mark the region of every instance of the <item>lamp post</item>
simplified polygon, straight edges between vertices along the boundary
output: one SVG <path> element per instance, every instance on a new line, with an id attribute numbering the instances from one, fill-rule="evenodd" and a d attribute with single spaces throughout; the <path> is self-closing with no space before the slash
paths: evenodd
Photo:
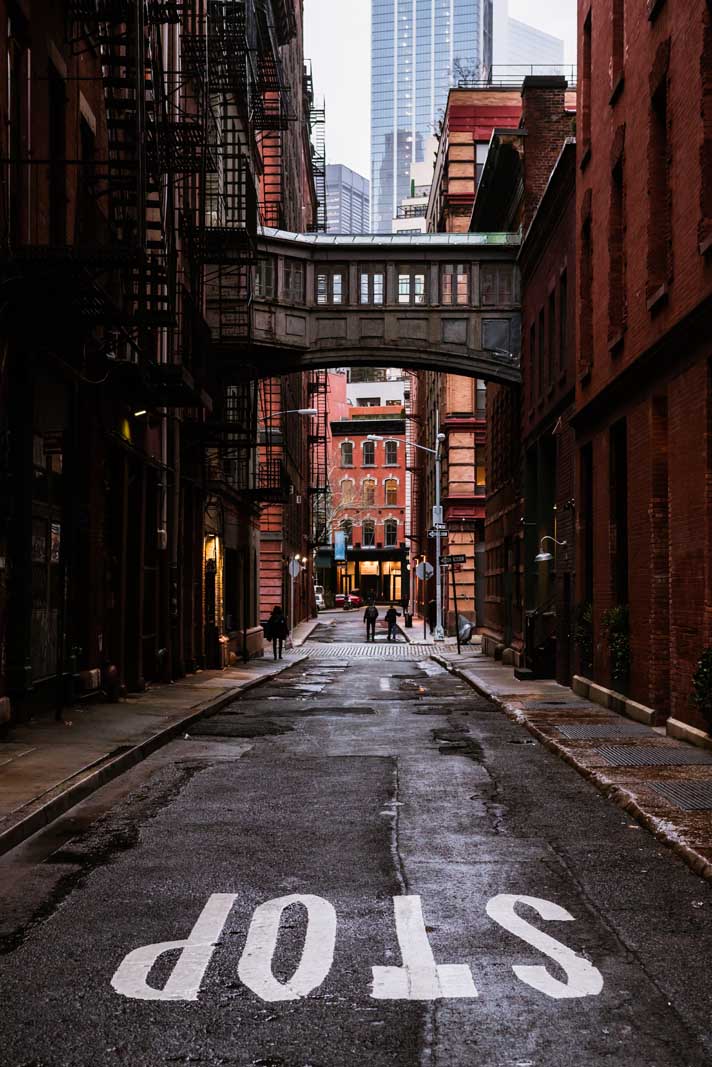
<path id="1" fill-rule="evenodd" d="M 433 455 L 435 459 L 435 498 L 434 517 L 436 551 L 436 566 L 435 570 L 436 586 L 436 620 L 434 632 L 435 640 L 443 641 L 445 636 L 442 621 L 442 576 L 440 564 L 441 548 L 441 532 L 440 527 L 442 518 L 441 511 L 441 452 L 442 442 L 446 439 L 445 435 L 439 431 L 439 412 L 436 412 L 436 430 L 435 449 L 413 442 L 409 442 L 412 446 Z M 384 437 L 379 435 L 371 434 L 367 436 L 367 440 L 378 441 L 383 441 Z"/>
<path id="2" fill-rule="evenodd" d="M 567 547 L 567 540 L 560 541 L 549 535 L 542 537 L 540 543 L 540 552 L 535 556 L 534 563 L 541 563 L 550 562 L 555 558 L 551 553 L 544 550 L 544 544 L 547 540 L 553 542 L 556 547 Z"/>

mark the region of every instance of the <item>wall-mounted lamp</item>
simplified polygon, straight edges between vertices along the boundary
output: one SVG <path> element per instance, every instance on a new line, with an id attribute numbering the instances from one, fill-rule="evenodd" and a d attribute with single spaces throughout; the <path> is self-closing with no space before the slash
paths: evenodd
<path id="1" fill-rule="evenodd" d="M 544 550 L 544 542 L 549 541 L 553 542 L 558 547 L 567 547 L 567 540 L 560 541 L 553 537 L 547 535 L 541 538 L 540 547 L 540 552 L 535 557 L 534 562 L 539 563 L 551 562 L 554 559 L 553 554 Z"/>

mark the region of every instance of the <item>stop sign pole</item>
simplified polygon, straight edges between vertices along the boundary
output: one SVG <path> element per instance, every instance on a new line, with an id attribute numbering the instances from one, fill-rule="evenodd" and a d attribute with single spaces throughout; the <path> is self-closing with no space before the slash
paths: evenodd
<path id="1" fill-rule="evenodd" d="M 294 592 L 295 582 L 301 571 L 301 565 L 298 559 L 294 558 L 290 560 L 288 569 L 290 577 L 290 603 L 289 622 L 290 634 L 294 624 Z"/>

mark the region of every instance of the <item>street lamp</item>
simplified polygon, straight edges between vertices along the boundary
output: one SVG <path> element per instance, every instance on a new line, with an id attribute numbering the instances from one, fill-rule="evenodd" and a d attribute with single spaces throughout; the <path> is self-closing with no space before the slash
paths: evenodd
<path id="1" fill-rule="evenodd" d="M 551 562 L 555 557 L 549 552 L 544 550 L 544 542 L 549 541 L 553 542 L 556 547 L 567 547 L 567 540 L 560 541 L 553 537 L 548 535 L 541 538 L 540 547 L 540 551 L 535 557 L 534 562 L 541 563 Z"/>
<path id="2" fill-rule="evenodd" d="M 444 640 L 445 636 L 442 620 L 442 577 L 440 564 L 441 548 L 441 450 L 442 444 L 446 439 L 446 434 L 439 432 L 439 412 L 436 412 L 436 447 L 432 448 L 413 442 L 409 442 L 412 446 L 435 456 L 435 500 L 434 517 L 438 519 L 434 522 L 435 530 L 436 552 L 436 621 L 434 631 L 435 640 Z M 369 434 L 366 440 L 379 441 L 385 440 L 381 435 Z"/>
<path id="3" fill-rule="evenodd" d="M 302 416 L 315 416 L 319 414 L 318 410 L 315 408 L 302 408 L 298 409 L 289 409 L 276 412 L 259 420 L 260 423 L 265 423 L 279 416 L 291 414 L 296 414 Z"/>

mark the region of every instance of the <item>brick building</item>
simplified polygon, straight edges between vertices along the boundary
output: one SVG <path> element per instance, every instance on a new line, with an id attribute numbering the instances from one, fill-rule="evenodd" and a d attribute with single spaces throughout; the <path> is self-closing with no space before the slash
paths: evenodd
<path id="1" fill-rule="evenodd" d="M 692 675 L 701 652 L 712 643 L 712 513 L 709 502 L 712 395 L 709 324 L 712 301 L 712 10 L 703 0 L 678 5 L 664 0 L 611 0 L 605 3 L 580 0 L 577 223 L 578 253 L 576 294 L 578 369 L 574 423 L 577 440 L 577 598 L 592 609 L 593 665 L 583 671 L 596 682 L 626 690 L 634 700 L 653 709 L 659 721 L 668 721 L 668 729 L 694 739 L 705 724 L 691 700 Z M 626 642 L 626 607 L 629 618 L 630 665 L 613 662 L 605 627 L 606 617 Z"/>
<path id="2" fill-rule="evenodd" d="M 337 548 L 342 533 L 346 559 L 334 561 L 335 575 L 331 584 L 335 594 L 346 594 L 357 588 L 363 599 L 407 603 L 409 598 L 409 553 L 406 547 L 406 429 L 402 404 L 349 406 L 348 415 L 331 421 L 331 461 L 330 465 L 332 542 Z M 356 391 L 367 391 L 360 384 Z M 378 383 L 385 388 L 389 383 Z"/>
<path id="3" fill-rule="evenodd" d="M 522 89 L 522 117 L 519 129 L 494 131 L 471 220 L 472 229 L 521 229 L 523 236 L 519 256 L 520 278 L 504 282 L 521 289 L 522 321 L 522 389 L 487 385 L 488 457 L 485 545 L 486 553 L 486 589 L 482 649 L 512 663 L 523 673 L 526 669 L 570 683 L 574 558 L 572 517 L 573 485 L 573 432 L 570 427 L 575 375 L 574 315 L 568 280 L 575 270 L 574 192 L 575 184 L 573 125 L 576 98 L 562 77 L 526 77 Z M 536 563 L 543 536 L 568 543 L 556 549 L 552 563 Z"/>
<path id="4" fill-rule="evenodd" d="M 418 427 L 418 442 L 432 448 L 438 431 L 444 433 L 442 477 L 443 518 L 449 530 L 442 550 L 468 558 L 458 573 L 458 610 L 464 617 L 476 621 L 482 613 L 481 597 L 484 573 L 481 547 L 484 543 L 486 434 L 484 382 L 454 375 L 426 372 L 419 374 L 413 405 Z M 510 89 L 450 89 L 439 142 L 427 211 L 428 232 L 467 232 L 489 139 L 496 128 L 517 128 L 521 113 L 520 92 Z M 420 557 L 434 564 L 435 542 L 427 536 L 435 500 L 434 465 L 428 454 L 412 449 L 415 546 Z M 491 294 L 502 307 L 508 302 L 488 286 L 487 277 L 469 277 L 453 263 L 451 276 L 439 297 L 442 304 L 471 302 L 486 307 Z M 511 336 L 508 324 L 495 317 L 483 321 L 482 347 L 513 349 L 518 346 L 518 337 Z M 422 612 L 434 595 L 434 580 L 416 587 L 418 606 Z M 454 624 L 454 608 L 445 589 L 443 622 L 451 630 Z M 510 287 L 509 299 L 514 308 L 516 295 Z"/>

